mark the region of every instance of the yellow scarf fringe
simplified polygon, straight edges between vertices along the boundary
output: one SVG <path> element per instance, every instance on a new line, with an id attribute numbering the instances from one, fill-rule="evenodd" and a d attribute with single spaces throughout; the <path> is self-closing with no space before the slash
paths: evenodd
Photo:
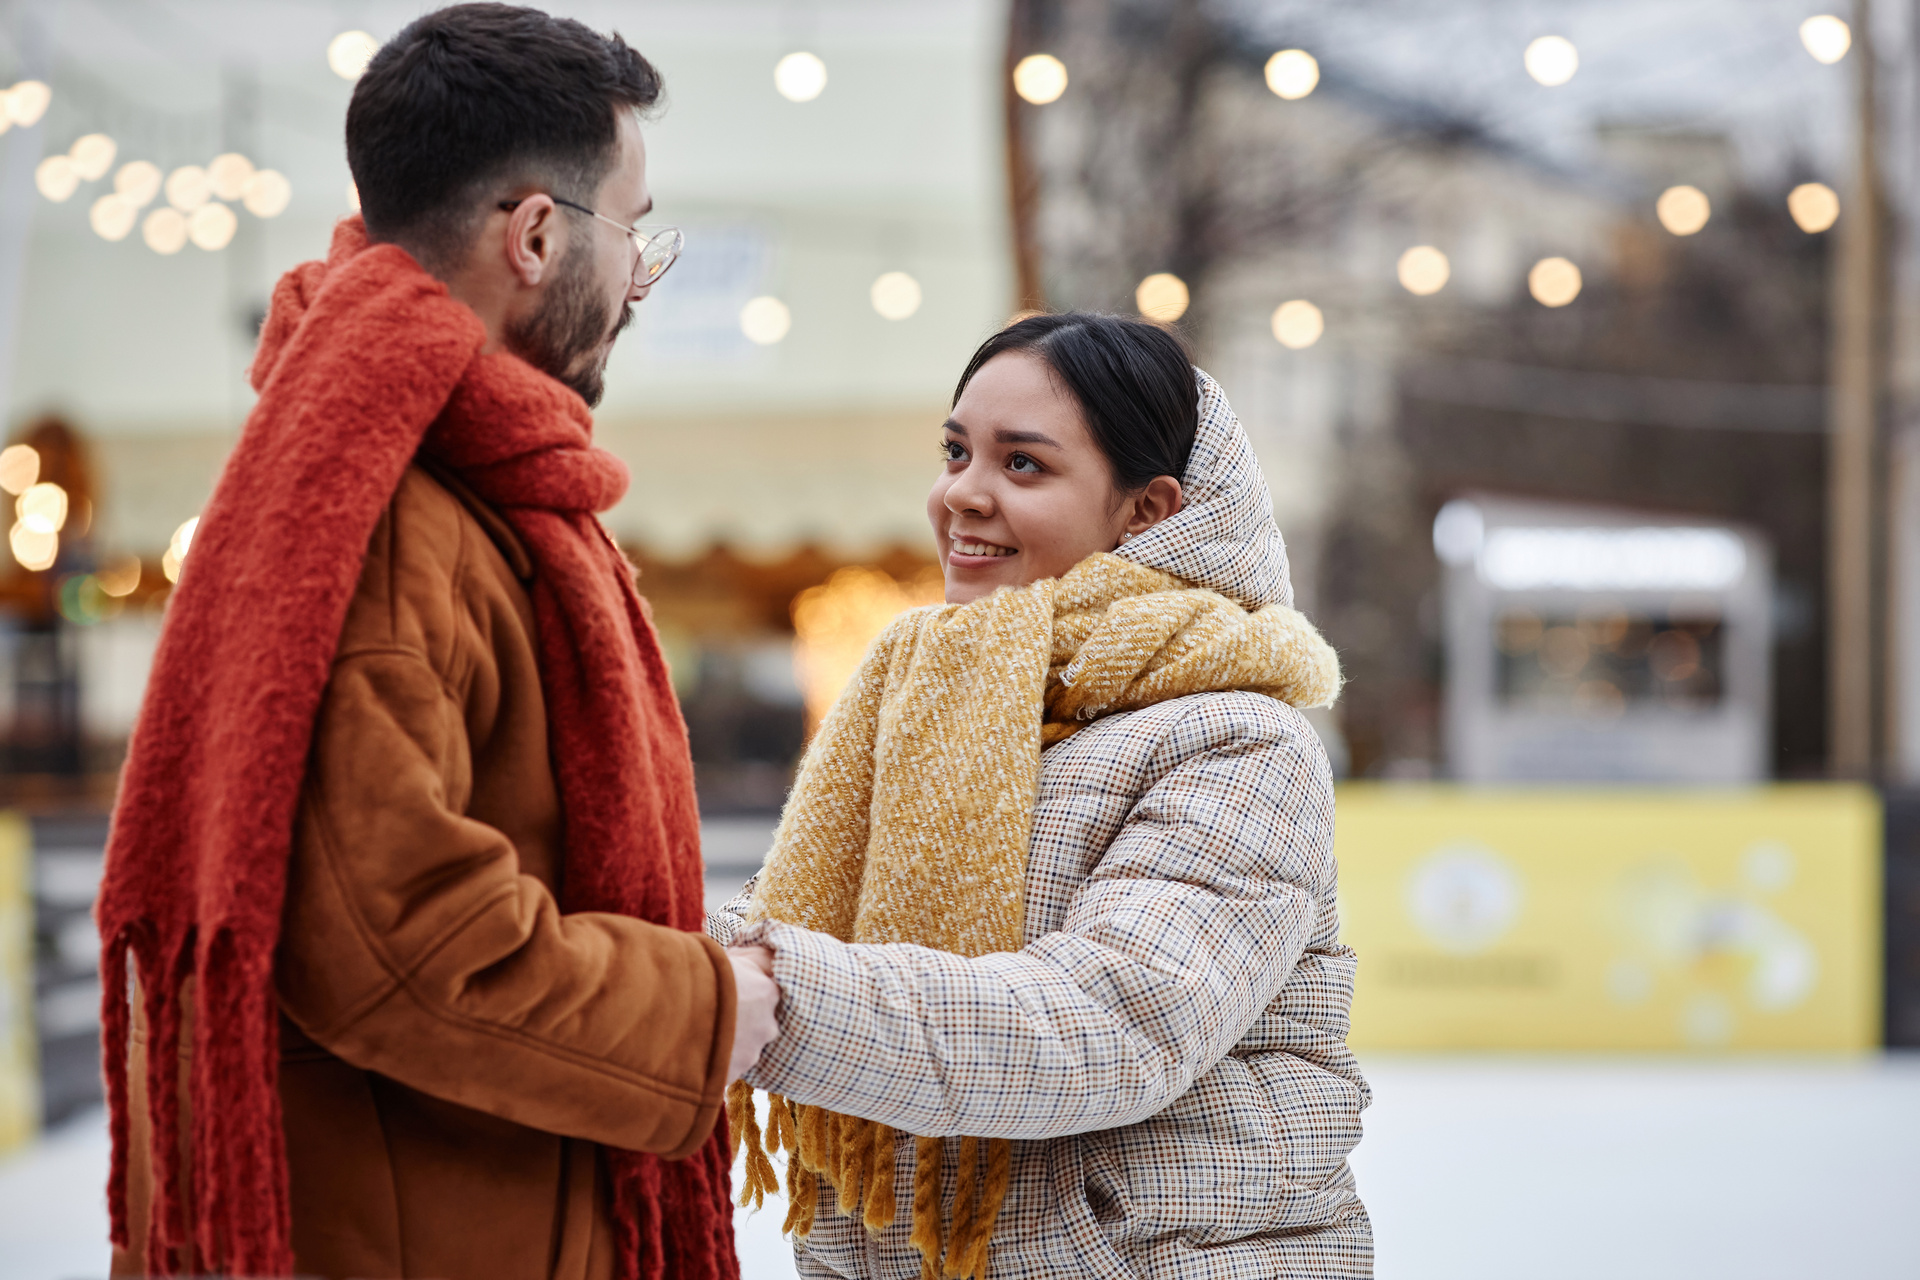
<path id="1" fill-rule="evenodd" d="M 794 923 L 855 943 L 913 942 L 970 957 L 1017 950 L 1023 942 L 1025 874 L 1042 751 L 1098 718 L 1192 693 L 1227 690 L 1258 691 L 1298 707 L 1331 705 L 1341 682 L 1337 658 L 1304 617 L 1278 604 L 1250 612 L 1222 596 L 1109 554 L 1097 554 L 1064 575 L 963 606 L 939 606 L 908 612 L 881 636 L 808 747 L 749 914 Z M 749 1085 L 736 1081 L 726 1096 L 733 1141 L 746 1152 L 742 1205 L 760 1206 L 779 1184 L 771 1153 L 788 1152 L 788 1212 L 782 1231 L 805 1237 L 814 1225 L 824 1180 L 834 1208 L 877 1234 L 897 1217 L 894 1129 L 772 1095 L 763 1135 Z M 945 1140 L 915 1135 L 910 1242 L 923 1256 L 923 1280 L 985 1276 L 990 1241 L 1010 1186 L 1011 1142 L 961 1136 L 949 1226 L 942 1216 Z"/>

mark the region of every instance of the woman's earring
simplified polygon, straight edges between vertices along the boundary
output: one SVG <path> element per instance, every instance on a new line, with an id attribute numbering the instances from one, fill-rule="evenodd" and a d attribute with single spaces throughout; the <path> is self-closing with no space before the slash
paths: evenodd
<path id="1" fill-rule="evenodd" d="M 1131 531 L 1123 531 L 1120 538 L 1120 543 L 1123 544 L 1132 538 L 1133 534 Z"/>

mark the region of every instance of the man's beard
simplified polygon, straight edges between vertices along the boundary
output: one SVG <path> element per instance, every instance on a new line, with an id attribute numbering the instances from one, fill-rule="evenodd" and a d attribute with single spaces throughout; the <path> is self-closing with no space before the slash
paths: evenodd
<path id="1" fill-rule="evenodd" d="M 579 394 L 589 407 L 597 406 L 604 392 L 604 375 L 611 339 L 632 323 L 634 312 L 629 303 L 616 321 L 593 277 L 591 253 L 585 243 L 578 243 L 567 253 L 541 307 L 527 319 L 507 325 L 504 336 L 507 349 Z"/>

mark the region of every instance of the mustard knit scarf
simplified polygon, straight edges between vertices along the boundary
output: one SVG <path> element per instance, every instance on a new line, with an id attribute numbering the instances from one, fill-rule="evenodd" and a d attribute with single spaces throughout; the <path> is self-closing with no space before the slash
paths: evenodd
<path id="1" fill-rule="evenodd" d="M 1102 552 L 1065 574 L 962 606 L 937 606 L 906 612 L 883 633 L 820 727 L 802 763 L 749 912 L 860 943 L 915 943 L 969 957 L 1019 950 L 1024 941 L 1026 872 L 1042 751 L 1099 717 L 1198 692 L 1245 689 L 1300 707 L 1331 705 L 1342 682 L 1336 655 L 1303 616 L 1279 604 L 1249 612 L 1217 592 L 1192 587 L 1174 576 Z M 746 1147 L 745 1205 L 778 1188 L 769 1151 L 789 1151 L 787 1231 L 808 1234 L 824 1179 L 842 1215 L 859 1212 L 868 1231 L 884 1231 L 895 1219 L 894 1132 L 885 1125 L 772 1096 L 764 1147 L 749 1085 L 737 1081 L 727 1096 L 734 1141 Z M 942 1222 L 942 1139 L 916 1137 L 911 1241 L 924 1257 L 923 1277 L 983 1277 L 989 1242 L 1010 1181 L 1010 1143 L 962 1137 L 951 1223 Z"/>

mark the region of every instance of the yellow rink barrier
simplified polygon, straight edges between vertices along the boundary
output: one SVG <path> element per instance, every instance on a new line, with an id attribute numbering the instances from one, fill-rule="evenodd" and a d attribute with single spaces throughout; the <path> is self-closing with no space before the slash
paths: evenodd
<path id="1" fill-rule="evenodd" d="M 1358 1049 L 1671 1050 L 1866 1050 L 1880 1041 L 1881 816 L 1873 791 L 1850 785 L 1785 785 L 1736 791 L 1516 790 L 1352 783 L 1339 790 L 1337 844 L 1343 938 L 1360 956 L 1351 1041 Z"/>
<path id="2" fill-rule="evenodd" d="M 26 1142 L 36 1134 L 39 1118 L 38 1060 L 34 1030 L 33 939 L 33 906 L 30 875 L 31 835 L 27 821 L 18 813 L 0 812 L 0 1153 Z"/>

